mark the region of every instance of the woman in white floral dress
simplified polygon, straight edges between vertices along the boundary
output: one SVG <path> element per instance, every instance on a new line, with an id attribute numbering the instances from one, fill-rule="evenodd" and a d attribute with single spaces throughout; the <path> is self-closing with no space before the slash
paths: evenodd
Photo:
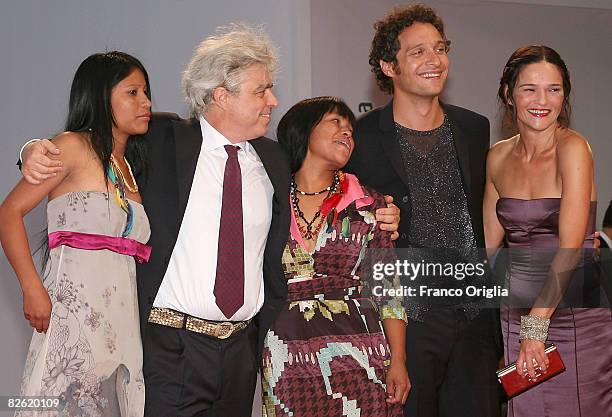
<path id="1" fill-rule="evenodd" d="M 59 152 L 51 156 L 62 164 L 61 172 L 35 186 L 21 180 L 0 207 L 0 239 L 6 255 L 15 271 L 23 292 L 24 316 L 35 330 L 27 357 L 20 395 L 59 397 L 59 406 L 52 410 L 16 412 L 20 416 L 118 416 L 141 417 L 144 409 L 144 383 L 142 373 L 142 358 L 136 290 L 135 261 L 143 262 L 149 258 L 150 248 L 145 245 L 151 232 L 129 161 L 138 175 L 146 169 L 146 146 L 141 135 L 147 132 L 151 106 L 148 77 L 143 65 L 131 55 L 116 51 L 92 55 L 82 62 L 72 83 L 66 132 L 54 137 L 53 142 Z M 47 206 L 49 241 L 49 255 L 41 280 L 30 255 L 23 217 L 46 196 L 50 199 Z"/>

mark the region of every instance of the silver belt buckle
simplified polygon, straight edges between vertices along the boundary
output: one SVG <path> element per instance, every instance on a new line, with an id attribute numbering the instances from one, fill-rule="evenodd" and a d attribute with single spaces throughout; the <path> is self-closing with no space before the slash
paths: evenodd
<path id="1" fill-rule="evenodd" d="M 220 339 L 225 339 L 229 337 L 233 332 L 234 326 L 232 323 L 228 322 L 223 322 L 218 324 L 217 332 L 217 336 L 216 337 Z"/>

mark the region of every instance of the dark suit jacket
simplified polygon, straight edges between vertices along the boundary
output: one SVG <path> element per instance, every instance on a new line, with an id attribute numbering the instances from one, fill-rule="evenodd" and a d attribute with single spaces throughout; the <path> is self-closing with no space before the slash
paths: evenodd
<path id="1" fill-rule="evenodd" d="M 194 174 L 202 142 L 201 129 L 198 119 L 183 120 L 175 114 L 157 113 L 152 117 L 147 137 L 149 148 L 150 168 L 146 178 L 139 179 L 143 201 L 151 227 L 151 238 L 149 243 L 152 247 L 150 262 L 137 265 L 138 292 L 141 326 L 143 341 L 147 321 L 152 305 L 162 281 L 175 245 L 191 189 Z M 255 320 L 259 330 L 259 349 L 261 349 L 265 335 L 282 304 L 286 300 L 287 288 L 281 264 L 281 255 L 286 244 L 289 231 L 290 210 L 289 205 L 290 172 L 285 154 L 276 142 L 264 137 L 250 141 L 262 161 L 274 189 L 272 219 L 265 249 L 263 269 L 265 298 L 263 306 Z M 244 201 L 244 208 L 248 209 L 249 201 Z"/>
<path id="2" fill-rule="evenodd" d="M 386 106 L 373 110 L 358 120 L 354 134 L 355 140 L 355 149 L 346 167 L 347 171 L 355 173 L 361 182 L 384 194 L 393 195 L 394 203 L 401 209 L 400 236 L 396 243 L 396 248 L 409 247 L 408 241 L 411 211 L 409 183 L 403 165 L 399 143 L 396 137 L 393 114 L 393 101 Z M 443 104 L 444 110 L 449 117 L 455 146 L 473 228 L 478 247 L 484 248 L 483 216 L 482 211 L 485 179 L 486 157 L 489 147 L 489 123 L 487 118 L 471 111 L 455 106 Z"/>

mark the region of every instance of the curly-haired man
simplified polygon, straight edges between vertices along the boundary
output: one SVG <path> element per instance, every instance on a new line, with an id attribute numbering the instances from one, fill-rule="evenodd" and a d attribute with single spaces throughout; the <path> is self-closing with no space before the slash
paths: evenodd
<path id="1" fill-rule="evenodd" d="M 443 103 L 439 99 L 448 75 L 450 42 L 445 37 L 443 22 L 434 10 L 423 4 L 394 9 L 388 16 L 376 23 L 369 61 L 381 91 L 393 95 L 390 103 L 365 115 L 357 124 L 355 135 L 357 145 L 348 166 L 363 182 L 384 193 L 391 194 L 401 210 L 400 236 L 396 247 L 457 249 L 472 256 L 476 249 L 484 247 L 482 211 L 486 154 L 489 147 L 489 122 L 485 117 L 465 109 Z M 497 335 L 499 330 L 495 311 L 479 309 L 475 303 L 463 302 L 455 305 L 435 306 L 422 304 L 409 308 L 406 360 L 412 387 L 404 412 L 406 416 L 433 417 L 437 416 L 474 417 L 499 415 L 498 388 L 494 373 L 500 353 Z"/>

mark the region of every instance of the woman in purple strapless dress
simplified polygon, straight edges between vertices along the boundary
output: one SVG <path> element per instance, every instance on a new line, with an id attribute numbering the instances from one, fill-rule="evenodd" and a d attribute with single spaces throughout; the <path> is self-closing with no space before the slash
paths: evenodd
<path id="1" fill-rule="evenodd" d="M 511 252 L 506 278 L 511 298 L 500 308 L 506 363 L 517 361 L 517 371 L 526 378 L 534 378 L 538 372 L 544 372 L 549 364 L 544 352 L 545 344 L 555 343 L 566 366 L 566 371 L 512 399 L 509 404 L 509 417 L 593 417 L 612 416 L 612 316 L 610 308 L 586 308 L 571 298 L 578 293 L 583 300 L 586 286 L 583 272 L 589 268 L 590 257 L 578 248 L 592 248 L 596 209 L 596 194 L 593 176 L 593 161 L 589 145 L 585 138 L 569 128 L 569 96 L 571 87 L 568 70 L 560 56 L 553 49 L 543 46 L 525 46 L 515 51 L 506 64 L 500 83 L 499 96 L 506 108 L 506 118 L 518 129 L 518 135 L 493 145 L 487 160 L 487 178 L 484 208 L 485 234 L 488 248 L 508 247 Z"/>

